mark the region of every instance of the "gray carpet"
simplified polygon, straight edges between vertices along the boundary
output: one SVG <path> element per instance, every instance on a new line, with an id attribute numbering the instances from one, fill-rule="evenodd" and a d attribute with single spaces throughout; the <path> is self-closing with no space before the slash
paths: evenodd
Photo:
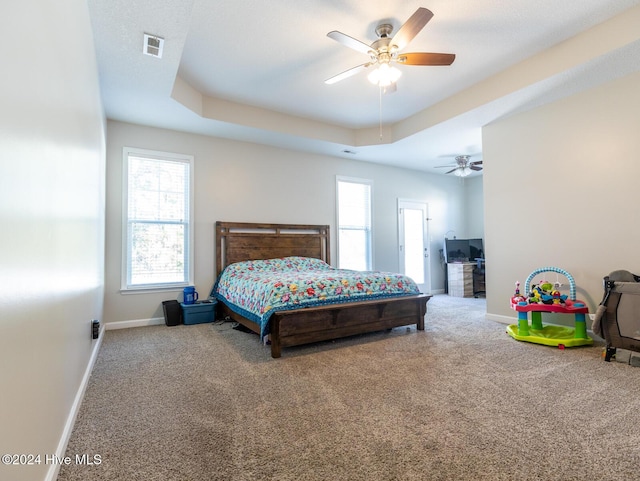
<path id="1" fill-rule="evenodd" d="M 440 294 L 429 301 L 425 332 L 407 328 L 284 350 L 282 358 L 274 360 L 255 335 L 234 330 L 229 323 L 171 327 L 157 326 L 107 332 L 66 454 L 100 454 L 102 463 L 94 466 L 71 465 L 62 467 L 58 480 L 281 480 L 492 480 L 640 480 L 640 368 L 601 360 L 602 346 L 569 348 L 565 350 L 515 341 L 506 334 L 504 325 L 485 320 L 485 300 L 452 298 Z"/>

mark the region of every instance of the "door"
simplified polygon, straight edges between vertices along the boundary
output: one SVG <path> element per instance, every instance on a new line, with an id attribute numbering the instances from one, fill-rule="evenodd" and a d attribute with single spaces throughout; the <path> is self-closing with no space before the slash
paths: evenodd
<path id="1" fill-rule="evenodd" d="M 400 272 L 413 279 L 423 293 L 430 293 L 431 289 L 428 232 L 428 206 L 426 202 L 398 199 L 399 256 Z"/>

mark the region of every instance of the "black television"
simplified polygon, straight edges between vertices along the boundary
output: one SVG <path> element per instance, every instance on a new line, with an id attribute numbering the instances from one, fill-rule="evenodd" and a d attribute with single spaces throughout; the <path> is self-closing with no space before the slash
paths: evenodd
<path id="1" fill-rule="evenodd" d="M 479 258 L 484 258 L 483 242 L 481 238 L 471 239 L 451 239 L 445 238 L 444 243 L 444 255 L 446 263 L 461 262 L 472 262 Z"/>

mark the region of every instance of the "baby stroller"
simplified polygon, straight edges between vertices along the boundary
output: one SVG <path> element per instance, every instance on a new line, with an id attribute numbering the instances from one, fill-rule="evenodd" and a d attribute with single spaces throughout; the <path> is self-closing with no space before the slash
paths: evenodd
<path id="1" fill-rule="evenodd" d="M 603 281 L 605 293 L 595 315 L 592 327 L 594 333 L 606 340 L 606 349 L 605 360 L 610 361 L 615 354 L 617 348 L 633 351 L 640 352 L 640 277 L 625 270 L 618 270 L 610 273 Z"/>

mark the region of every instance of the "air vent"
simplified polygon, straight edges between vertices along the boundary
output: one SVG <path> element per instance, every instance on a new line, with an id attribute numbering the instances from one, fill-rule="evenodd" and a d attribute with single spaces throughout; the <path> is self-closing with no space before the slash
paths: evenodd
<path id="1" fill-rule="evenodd" d="M 341 152 L 343 153 L 353 155 L 354 155 L 358 152 L 351 150 L 346 149 Z"/>
<path id="2" fill-rule="evenodd" d="M 164 39 L 155 35 L 147 34 L 145 32 L 144 36 L 143 53 L 154 57 L 161 58 L 163 51 Z"/>

